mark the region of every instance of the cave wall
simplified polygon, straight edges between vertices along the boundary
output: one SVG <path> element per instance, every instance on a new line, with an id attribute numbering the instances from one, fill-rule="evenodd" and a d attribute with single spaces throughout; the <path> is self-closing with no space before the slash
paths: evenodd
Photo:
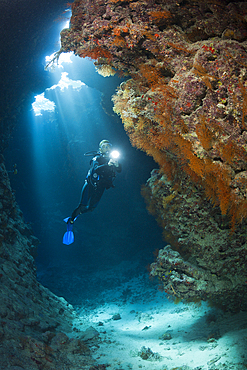
<path id="1" fill-rule="evenodd" d="M 169 245 L 159 251 L 155 262 L 150 265 L 150 276 L 158 276 L 163 289 L 172 296 L 175 301 L 198 302 L 204 300 L 215 306 L 234 312 L 245 310 L 247 306 L 246 269 L 246 221 L 239 225 L 233 233 L 229 227 L 229 219 L 222 216 L 220 208 L 212 205 L 200 189 L 186 178 L 177 187 L 157 170 L 154 170 L 142 191 L 143 195 L 146 200 L 148 210 L 157 217 L 157 221 L 163 226 L 163 234 Z"/>
<path id="2" fill-rule="evenodd" d="M 246 309 L 246 285 L 247 277 L 244 268 L 247 256 L 246 231 L 247 205 L 247 76 L 246 72 L 247 62 L 247 4 L 243 2 L 233 2 L 225 0 L 195 1 L 152 1 L 112 0 L 104 1 L 90 0 L 86 1 L 78 0 L 72 4 L 71 28 L 61 31 L 61 52 L 74 51 L 76 55 L 93 59 L 99 72 L 106 75 L 118 73 L 128 80 L 121 84 L 113 98 L 115 112 L 120 115 L 132 144 L 154 158 L 160 169 L 153 173 L 143 193 L 147 201 L 149 209 L 157 218 L 164 230 L 164 237 L 171 243 L 172 249 L 160 251 L 156 263 L 151 266 L 151 274 L 160 278 L 162 286 L 176 300 L 194 300 L 209 299 L 227 309 L 233 310 Z"/>
<path id="3" fill-rule="evenodd" d="M 0 154 L 0 259 L 1 263 L 0 270 L 0 369 L 4 370 L 9 369 L 78 369 L 89 369 L 94 363 L 91 357 L 89 348 L 83 341 L 73 336 L 73 321 L 76 316 L 72 306 L 61 297 L 56 296 L 36 280 L 36 271 L 34 258 L 39 241 L 33 234 L 30 226 L 25 223 L 23 216 L 16 202 L 14 194 L 11 188 L 9 178 L 4 163 L 4 157 Z"/>

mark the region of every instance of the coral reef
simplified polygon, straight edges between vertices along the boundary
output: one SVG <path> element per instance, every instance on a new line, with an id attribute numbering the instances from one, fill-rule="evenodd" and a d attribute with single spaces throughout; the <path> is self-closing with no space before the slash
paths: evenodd
<path id="1" fill-rule="evenodd" d="M 221 217 L 225 224 L 224 238 L 220 228 L 215 226 L 213 233 L 215 240 L 208 241 L 208 260 L 204 259 L 203 269 L 220 274 L 221 283 L 210 292 L 216 297 L 237 289 L 242 294 L 246 286 L 246 276 L 242 280 L 241 271 L 246 255 L 245 233 L 239 238 L 246 224 L 247 212 L 247 55 L 247 29 L 246 25 L 247 3 L 212 0 L 208 1 L 192 0 L 187 2 L 166 0 L 160 2 L 152 1 L 112 0 L 104 1 L 90 0 L 86 1 L 78 0 L 73 3 L 70 27 L 61 32 L 61 51 L 73 51 L 81 57 L 88 57 L 95 60 L 97 66 L 107 66 L 121 75 L 128 76 L 128 80 L 121 84 L 113 98 L 114 110 L 121 118 L 132 144 L 154 158 L 161 170 L 158 182 L 164 185 L 169 181 L 171 190 L 180 188 L 179 195 L 177 189 L 162 197 L 152 195 L 156 187 L 150 192 L 156 203 L 150 201 L 166 233 L 167 228 L 171 229 L 174 209 L 169 208 L 175 201 L 182 204 L 182 199 L 189 198 L 194 185 L 198 199 L 196 208 L 203 212 L 203 219 L 210 219 L 215 210 L 220 211 Z M 219 272 L 217 267 L 213 268 L 213 259 L 217 250 L 229 250 L 228 257 L 234 261 L 239 252 L 234 247 L 240 243 L 242 248 L 239 257 L 238 272 L 235 276 L 235 267 L 227 276 Z M 180 256 L 184 259 L 191 257 L 196 262 L 198 251 L 204 248 L 194 235 L 185 220 L 183 227 L 190 242 L 191 250 Z M 192 295 L 179 292 L 183 299 L 202 298 L 202 286 L 197 286 Z M 170 232 L 173 240 L 172 247 L 176 248 L 176 239 L 181 239 L 182 227 Z M 196 220 L 195 227 L 204 235 L 204 223 Z M 227 305 L 227 298 L 222 298 L 220 303 Z M 238 282 L 231 283 L 233 277 L 239 278 Z M 219 258 L 223 260 L 226 256 L 224 252 Z M 165 217 L 168 207 L 170 218 Z M 153 186 L 152 177 L 148 186 Z M 193 203 L 187 206 L 192 210 Z M 235 309 L 240 308 L 237 302 Z M 185 182 L 191 186 L 184 186 Z"/>

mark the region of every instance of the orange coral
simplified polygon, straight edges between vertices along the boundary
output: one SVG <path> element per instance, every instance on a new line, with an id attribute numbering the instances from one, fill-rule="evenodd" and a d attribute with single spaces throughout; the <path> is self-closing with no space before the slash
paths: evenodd
<path id="1" fill-rule="evenodd" d="M 188 159 L 191 170 L 195 172 L 197 176 L 201 179 L 203 184 L 205 188 L 206 196 L 212 200 L 215 204 L 219 204 L 221 209 L 222 214 L 226 214 L 226 213 L 230 206 L 231 196 L 231 192 L 230 183 L 231 179 L 229 174 L 227 170 L 220 168 L 209 159 L 201 159 L 196 156 L 192 151 L 192 147 L 191 143 L 180 136 L 177 136 L 176 139 L 182 154 Z"/>
<path id="2" fill-rule="evenodd" d="M 159 83 L 160 83 L 160 78 L 161 80 L 162 76 L 159 70 L 155 67 L 151 65 L 146 64 L 142 64 L 141 66 L 140 64 L 140 70 L 141 76 L 145 79 L 148 84 L 148 85 L 153 87 Z"/>
<path id="3" fill-rule="evenodd" d="M 165 10 L 161 11 L 152 11 L 149 13 L 151 17 L 154 21 L 156 24 L 160 24 L 164 19 L 168 19 L 172 17 L 172 15 L 169 11 Z"/>
<path id="4" fill-rule="evenodd" d="M 221 153 L 222 158 L 226 161 L 226 163 L 232 164 L 235 158 L 235 155 L 237 147 L 235 143 L 231 141 L 230 141 L 223 146 Z"/>
<path id="5" fill-rule="evenodd" d="M 230 205 L 231 194 L 231 190 L 228 183 L 227 178 L 221 177 L 219 178 L 218 176 L 217 180 L 217 184 L 218 190 L 217 194 L 219 199 L 222 215 L 226 215 L 228 209 Z"/>
<path id="6" fill-rule="evenodd" d="M 81 57 L 88 57 L 94 60 L 96 60 L 99 58 L 113 59 L 111 53 L 107 50 L 99 46 L 97 46 L 90 49 L 79 48 L 78 51 L 78 55 Z"/>
<path id="7" fill-rule="evenodd" d="M 206 175 L 205 173 L 205 194 L 208 200 L 209 199 L 214 205 L 218 205 L 219 203 L 217 195 L 217 184 L 216 182 L 214 173 L 210 172 L 209 171 Z"/>
<path id="8" fill-rule="evenodd" d="M 154 41 L 156 40 L 156 38 L 154 34 L 149 31 L 144 30 L 143 33 L 143 34 L 146 38 L 151 40 Z"/>
<path id="9" fill-rule="evenodd" d="M 113 34 L 117 36 L 120 36 L 121 34 L 121 29 L 118 27 L 117 27 L 113 29 Z"/>
<path id="10" fill-rule="evenodd" d="M 221 156 L 224 161 L 228 164 L 233 165 L 237 163 L 239 161 L 247 161 L 247 155 L 246 151 L 242 146 L 238 145 L 232 140 L 230 139 L 229 141 L 224 144 L 222 142 L 219 146 L 219 148 L 221 152 Z"/>
<path id="11" fill-rule="evenodd" d="M 125 39 L 121 36 L 116 36 L 113 41 L 112 44 L 113 45 L 118 47 L 122 47 L 126 46 L 126 44 Z"/>
<path id="12" fill-rule="evenodd" d="M 122 118 L 125 128 L 129 135 L 132 144 L 154 158 L 170 181 L 179 181 L 187 173 L 192 181 L 204 187 L 206 196 L 215 205 L 220 207 L 222 215 L 231 214 L 233 228 L 236 221 L 240 222 L 242 218 L 247 217 L 247 201 L 240 201 L 241 207 L 234 207 L 238 200 L 232 185 L 232 173 L 228 169 L 230 164 L 236 163 L 247 160 L 247 154 L 243 146 L 229 138 L 225 135 L 227 127 L 213 119 L 209 120 L 202 114 L 198 117 L 196 131 L 199 142 L 208 155 L 200 158 L 192 143 L 191 137 L 186 138 L 188 134 L 188 128 L 183 119 L 177 119 L 174 108 L 177 97 L 174 89 L 165 83 L 160 69 L 148 63 L 141 65 L 139 73 L 132 82 L 127 82 L 124 89 L 119 90 L 119 99 L 114 98 L 114 104 Z M 218 152 L 223 162 L 214 162 L 210 157 L 212 148 Z M 136 97 L 132 94 L 136 86 L 141 87 L 145 93 Z M 205 70 L 201 69 L 199 74 L 200 78 L 204 78 Z M 208 74 L 206 78 L 212 78 Z M 149 113 L 148 118 L 145 112 Z"/>
<path id="13" fill-rule="evenodd" d="M 212 146 L 212 143 L 214 136 L 213 132 L 210 130 L 209 129 L 205 121 L 205 117 L 203 116 L 202 116 L 199 121 L 196 127 L 196 133 L 198 138 L 201 143 L 201 144 L 205 150 L 210 150 Z"/>

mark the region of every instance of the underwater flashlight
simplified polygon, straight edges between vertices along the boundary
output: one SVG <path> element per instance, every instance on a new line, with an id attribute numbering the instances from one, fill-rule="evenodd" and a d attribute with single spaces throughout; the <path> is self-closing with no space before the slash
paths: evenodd
<path id="1" fill-rule="evenodd" d="M 110 157 L 113 159 L 118 159 L 120 155 L 120 153 L 116 150 L 115 150 L 110 153 Z"/>

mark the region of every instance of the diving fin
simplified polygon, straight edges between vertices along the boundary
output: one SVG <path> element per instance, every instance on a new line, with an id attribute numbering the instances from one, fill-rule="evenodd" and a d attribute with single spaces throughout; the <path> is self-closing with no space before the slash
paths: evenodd
<path id="1" fill-rule="evenodd" d="M 68 245 L 72 244 L 74 241 L 74 234 L 72 230 L 73 226 L 74 225 L 69 222 L 68 223 L 69 218 L 70 217 L 64 219 L 64 220 L 67 224 L 67 232 L 64 234 L 63 239 L 63 244 Z"/>

